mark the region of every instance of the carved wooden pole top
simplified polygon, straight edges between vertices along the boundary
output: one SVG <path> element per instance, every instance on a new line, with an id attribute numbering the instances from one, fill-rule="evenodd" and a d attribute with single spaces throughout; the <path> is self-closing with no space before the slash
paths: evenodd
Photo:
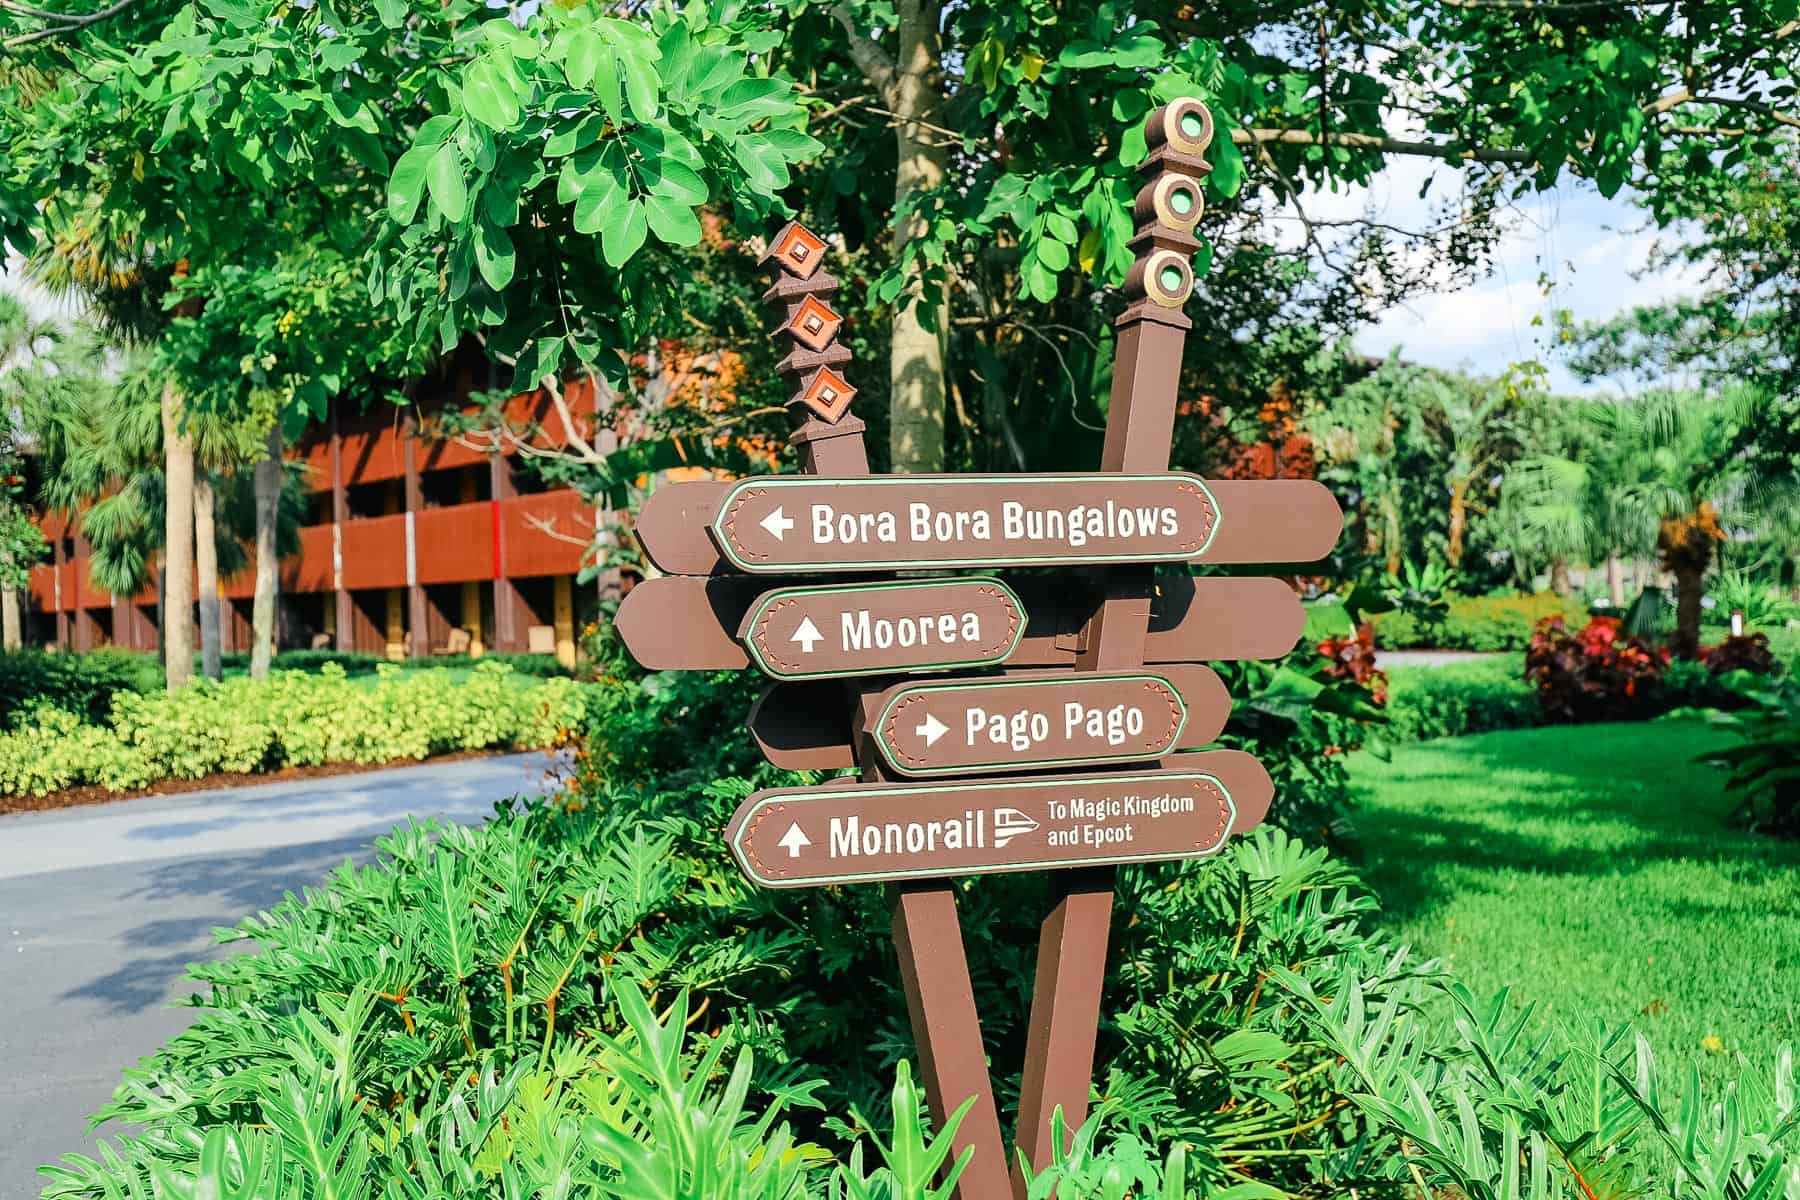
<path id="1" fill-rule="evenodd" d="M 1190 324 L 1179 311 L 1194 289 L 1191 259 L 1201 244 L 1193 232 L 1204 210 L 1204 180 L 1213 168 L 1203 157 L 1213 138 L 1214 122 L 1205 105 L 1196 98 L 1178 98 L 1150 112 L 1144 128 L 1149 153 L 1139 171 L 1146 177 L 1133 206 L 1136 231 L 1131 243 L 1137 255 L 1124 286 L 1130 304 L 1120 323 L 1148 319 L 1185 328 Z"/>

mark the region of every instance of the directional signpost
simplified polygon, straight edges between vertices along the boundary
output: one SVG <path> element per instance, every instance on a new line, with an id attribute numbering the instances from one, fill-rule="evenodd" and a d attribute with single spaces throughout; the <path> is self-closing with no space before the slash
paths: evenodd
<path id="1" fill-rule="evenodd" d="M 1126 281 L 1100 472 L 1081 474 L 871 476 L 853 398 L 824 241 L 794 223 L 775 236 L 765 257 L 777 274 L 764 299 L 776 309 L 801 474 L 665 485 L 647 500 L 637 532 L 662 577 L 645 580 L 621 604 L 617 631 L 640 663 L 653 669 L 758 669 L 774 681 L 751 711 L 750 729 L 772 764 L 803 770 L 861 767 L 861 780 L 755 793 L 742 804 L 725 833 L 731 852 L 750 881 L 770 889 L 882 882 L 889 888 L 896 948 L 930 1106 L 937 1121 L 973 1098 L 952 1142 L 974 1152 L 956 1187 L 960 1200 L 1024 1196 L 1014 1154 L 1039 1167 L 1055 1155 L 1053 1112 L 1071 1132 L 1086 1119 L 1116 866 L 1206 856 L 1263 819 L 1274 791 L 1266 770 L 1248 753 L 1210 749 L 1231 709 L 1224 685 L 1200 660 L 1280 657 L 1295 646 L 1304 618 L 1293 590 L 1276 578 L 1190 578 L 1182 563 L 1310 563 L 1330 553 L 1343 519 L 1328 491 L 1312 481 L 1210 481 L 1168 469 L 1180 365 L 1212 121 L 1202 103 L 1184 98 L 1146 118 L 1146 182 L 1135 207 L 1137 259 Z M 1042 925 L 1015 1135 L 1010 1149 L 1001 1131 L 956 908 L 956 876 L 1037 870 L 1054 872 L 1058 900 Z M 998 568 L 1087 568 L 1083 575 L 993 575 Z M 988 574 L 894 576 L 975 569 Z"/>

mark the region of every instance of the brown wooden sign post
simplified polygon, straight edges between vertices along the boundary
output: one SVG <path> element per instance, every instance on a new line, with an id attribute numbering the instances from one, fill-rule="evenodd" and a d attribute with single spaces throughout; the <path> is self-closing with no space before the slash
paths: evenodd
<path id="1" fill-rule="evenodd" d="M 1231 707 L 1221 681 L 1196 660 L 1277 657 L 1294 648 L 1304 617 L 1290 588 L 1273 579 L 1155 577 L 1155 563 L 1311 562 L 1330 552 L 1342 518 L 1327 490 L 1312 481 L 1208 481 L 1170 469 L 1169 458 L 1201 199 L 1213 122 L 1198 100 L 1175 100 L 1146 119 L 1146 183 L 1136 200 L 1136 260 L 1127 282 L 1100 473 L 871 477 L 848 378 L 824 242 L 796 223 L 778 233 L 764 258 L 777 269 L 765 299 L 777 309 L 801 474 L 669 485 L 652 494 L 637 523 L 647 556 L 667 575 L 641 583 L 620 607 L 618 631 L 639 662 L 656 669 L 758 669 L 775 680 L 749 715 L 752 732 L 772 763 L 798 769 L 861 768 L 861 782 L 759 792 L 743 802 L 725 834 L 748 879 L 770 889 L 880 882 L 890 887 L 893 934 L 930 1108 L 936 1121 L 975 1098 L 953 1138 L 957 1153 L 973 1151 L 957 1189 L 960 1200 L 1022 1198 L 1026 1185 L 1001 1132 L 951 881 L 966 874 L 1053 870 L 1059 899 L 1042 925 L 1014 1150 L 1034 1166 L 1051 1160 L 1052 1115 L 1059 1107 L 1071 1132 L 1086 1119 L 1117 865 L 1204 856 L 1262 820 L 1273 796 L 1268 774 L 1252 756 L 1234 751 L 1179 752 L 1215 740 Z M 882 572 L 1050 565 L 1098 568 L 1089 582 L 981 575 L 891 579 Z"/>

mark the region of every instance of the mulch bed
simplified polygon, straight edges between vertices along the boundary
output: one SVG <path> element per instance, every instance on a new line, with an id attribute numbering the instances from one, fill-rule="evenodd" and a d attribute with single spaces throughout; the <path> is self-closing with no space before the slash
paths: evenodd
<path id="1" fill-rule="evenodd" d="M 167 779 L 142 789 L 120 792 L 110 791 L 97 785 L 84 785 L 40 796 L 20 795 L 0 795 L 0 814 L 39 811 L 106 803 L 149 795 L 166 795 L 205 791 L 228 787 L 251 786 L 295 780 L 318 778 L 496 756 L 515 752 L 501 749 L 449 752 L 422 760 L 398 759 L 383 763 L 335 763 L 307 766 L 290 766 L 267 772 L 224 772 L 193 779 Z"/>

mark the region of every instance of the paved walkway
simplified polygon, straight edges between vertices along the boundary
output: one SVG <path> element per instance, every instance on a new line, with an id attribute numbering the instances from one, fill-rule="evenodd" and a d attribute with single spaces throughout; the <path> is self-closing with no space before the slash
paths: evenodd
<path id="1" fill-rule="evenodd" d="M 372 838 L 415 815 L 477 822 L 501 799 L 537 788 L 548 762 L 544 754 L 530 754 L 463 761 L 0 817 L 0 1096 L 0 1200 L 19 1200 L 39 1194 L 36 1167 L 69 1152 L 89 1152 L 98 1136 L 85 1133 L 85 1118 L 109 1098 L 124 1069 L 188 1024 L 191 1013 L 167 1004 L 191 990 L 181 982 L 185 964 L 221 954 L 210 933 L 315 882 L 347 857 L 366 860 Z"/>
<path id="2" fill-rule="evenodd" d="M 1424 650 L 1378 650 L 1376 656 L 1376 667 L 1384 670 L 1400 667 L 1420 667 L 1433 668 L 1463 662 L 1476 661 L 1500 657 L 1492 653 L 1461 651 Z"/>

